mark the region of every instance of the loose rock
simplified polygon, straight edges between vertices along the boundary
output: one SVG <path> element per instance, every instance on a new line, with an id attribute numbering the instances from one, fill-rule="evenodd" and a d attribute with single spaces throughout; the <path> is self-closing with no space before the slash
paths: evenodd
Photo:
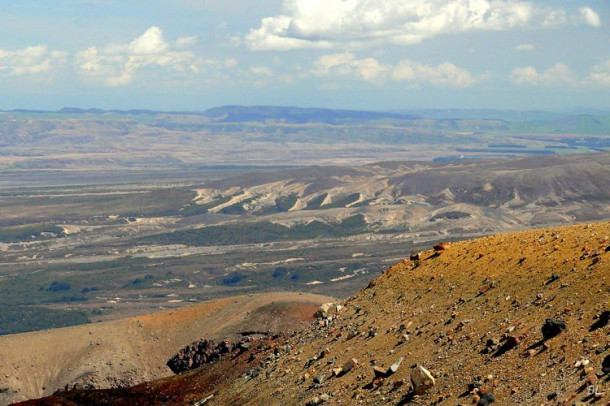
<path id="1" fill-rule="evenodd" d="M 358 363 L 359 362 L 355 359 L 353 358 L 344 363 L 344 364 L 341 369 L 342 371 L 342 373 L 347 373 L 355 367 Z"/>
<path id="2" fill-rule="evenodd" d="M 494 402 L 495 402 L 495 397 L 492 392 L 481 393 L 477 406 L 486 406 Z"/>
<path id="3" fill-rule="evenodd" d="M 401 357 L 393 364 L 389 367 L 386 373 L 388 376 L 393 374 L 397 372 L 403 360 L 403 357 Z"/>
<path id="4" fill-rule="evenodd" d="M 541 329 L 544 339 L 547 340 L 557 336 L 566 329 L 566 323 L 563 319 L 557 318 L 550 318 L 546 320 Z"/>
<path id="5" fill-rule="evenodd" d="M 415 394 L 424 394 L 428 389 L 432 388 L 435 384 L 435 379 L 427 369 L 417 364 L 411 373 L 411 382 L 412 382 Z"/>
<path id="6" fill-rule="evenodd" d="M 608 374 L 606 373 L 610 373 L 610 355 L 607 355 L 602 362 L 602 372 Z"/>

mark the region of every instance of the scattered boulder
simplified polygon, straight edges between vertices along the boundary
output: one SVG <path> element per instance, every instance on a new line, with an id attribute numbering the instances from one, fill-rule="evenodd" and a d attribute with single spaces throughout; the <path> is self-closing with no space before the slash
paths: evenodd
<path id="1" fill-rule="evenodd" d="M 410 260 L 413 261 L 420 261 L 422 258 L 422 252 L 415 252 L 410 254 Z"/>
<path id="2" fill-rule="evenodd" d="M 502 355 L 508 351 L 513 349 L 519 346 L 521 342 L 521 338 L 517 336 L 513 335 L 505 335 L 502 339 L 503 343 L 497 350 L 494 354 L 494 358 Z"/>
<path id="3" fill-rule="evenodd" d="M 558 318 L 547 318 L 541 329 L 544 340 L 548 340 L 552 338 L 557 336 L 566 329 L 566 324 L 565 320 Z"/>
<path id="4" fill-rule="evenodd" d="M 357 364 L 358 366 L 358 360 L 357 360 L 354 358 L 353 358 L 345 362 L 341 368 L 341 373 L 343 374 L 347 373 L 353 369 Z"/>
<path id="5" fill-rule="evenodd" d="M 321 394 L 320 396 L 316 396 L 309 400 L 306 405 L 309 406 L 316 406 L 329 401 L 331 397 L 327 394 Z"/>
<path id="6" fill-rule="evenodd" d="M 320 319 L 321 318 L 326 318 L 330 316 L 330 315 L 334 313 L 333 310 L 335 310 L 336 306 L 334 303 L 325 303 L 321 305 L 320 306 L 318 310 L 315 314 L 315 317 Z"/>
<path id="7" fill-rule="evenodd" d="M 309 400 L 306 405 L 309 406 L 316 406 L 322 403 L 321 399 L 318 397 L 316 396 Z"/>
<path id="8" fill-rule="evenodd" d="M 451 243 L 447 242 L 442 242 L 435 244 L 433 247 L 434 251 L 438 253 L 448 249 L 451 245 Z"/>
<path id="9" fill-rule="evenodd" d="M 380 378 L 385 378 L 386 376 L 387 370 L 383 368 L 378 366 L 374 366 L 373 369 L 375 377 Z"/>
<path id="10" fill-rule="evenodd" d="M 233 344 L 226 340 L 216 343 L 211 340 L 203 339 L 185 347 L 177 354 L 165 364 L 176 374 L 182 373 L 219 360 L 223 356 L 237 350 L 243 352 L 251 348 L 254 339 L 250 337 L 242 338 L 239 342 Z"/>
<path id="11" fill-rule="evenodd" d="M 397 372 L 403 360 L 403 356 L 396 361 L 396 362 L 386 369 L 383 368 L 378 366 L 374 366 L 373 370 L 376 378 L 385 378 L 390 376 Z"/>
<path id="12" fill-rule="evenodd" d="M 485 347 L 481 352 L 483 354 L 487 354 L 496 351 L 500 346 L 500 341 L 496 338 L 490 338 L 486 340 Z"/>
<path id="13" fill-rule="evenodd" d="M 397 372 L 403 360 L 403 357 L 400 358 L 388 368 L 386 373 L 388 377 L 389 376 Z"/>
<path id="14" fill-rule="evenodd" d="M 545 283 L 545 285 L 548 285 L 560 279 L 560 276 L 556 274 L 552 274 L 547 280 Z"/>
<path id="15" fill-rule="evenodd" d="M 609 373 L 610 373 L 610 355 L 608 355 L 603 359 L 602 364 L 602 372 L 606 374 Z"/>
<path id="16" fill-rule="evenodd" d="M 597 321 L 590 327 L 589 331 L 593 331 L 607 326 L 610 322 L 610 312 L 609 310 L 605 310 L 597 317 Z"/>
<path id="17" fill-rule="evenodd" d="M 410 376 L 413 387 L 414 393 L 418 395 L 424 394 L 427 390 L 435 386 L 435 380 L 431 373 L 427 369 L 420 365 L 416 365 L 412 371 Z"/>
<path id="18" fill-rule="evenodd" d="M 260 370 L 258 369 L 248 369 L 246 372 L 246 377 L 250 379 L 253 379 L 259 376 L 260 374 Z"/>
<path id="19" fill-rule="evenodd" d="M 482 393 L 478 396 L 480 396 L 479 402 L 478 400 L 477 406 L 486 406 L 494 402 L 495 402 L 495 397 L 492 392 L 485 392 L 487 393 Z"/>

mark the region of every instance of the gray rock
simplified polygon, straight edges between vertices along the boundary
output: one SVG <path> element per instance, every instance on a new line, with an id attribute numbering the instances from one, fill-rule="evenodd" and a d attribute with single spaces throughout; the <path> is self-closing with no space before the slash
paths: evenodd
<path id="1" fill-rule="evenodd" d="M 340 368 L 342 369 L 342 373 L 346 373 L 353 369 L 358 363 L 358 360 L 357 360 L 353 358 L 344 363 L 344 365 Z"/>
<path id="2" fill-rule="evenodd" d="M 544 339 L 547 340 L 557 336 L 566 329 L 566 324 L 565 320 L 558 318 L 550 318 L 546 320 L 541 329 Z"/>
<path id="3" fill-rule="evenodd" d="M 492 392 L 487 392 L 480 395 L 480 398 L 477 404 L 477 406 L 487 406 L 492 403 L 495 402 L 495 397 Z"/>

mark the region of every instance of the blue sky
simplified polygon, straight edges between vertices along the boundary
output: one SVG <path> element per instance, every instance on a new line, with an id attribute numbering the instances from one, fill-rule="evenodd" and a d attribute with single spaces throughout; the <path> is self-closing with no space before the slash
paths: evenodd
<path id="1" fill-rule="evenodd" d="M 167 110 L 199 110 L 223 104 L 254 104 L 311 106 L 364 109 L 459 108 L 539 109 L 610 108 L 610 2 L 606 0 L 566 0 L 544 1 L 506 0 L 222 0 L 74 0 L 0 1 L 0 109 L 26 108 L 55 109 L 65 106 L 113 108 L 145 108 Z"/>

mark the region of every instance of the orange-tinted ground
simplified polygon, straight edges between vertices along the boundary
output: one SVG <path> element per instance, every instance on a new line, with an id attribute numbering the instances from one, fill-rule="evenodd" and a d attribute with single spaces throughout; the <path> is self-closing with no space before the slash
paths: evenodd
<path id="1" fill-rule="evenodd" d="M 93 404 L 304 405 L 318 400 L 333 405 L 476 404 L 476 395 L 467 390 L 469 385 L 481 386 L 481 392 L 492 391 L 498 405 L 610 404 L 610 376 L 601 372 L 601 361 L 610 354 L 610 325 L 600 325 L 598 316 L 610 308 L 610 222 L 491 236 L 453 244 L 439 255 L 432 250 L 423 253 L 419 261 L 406 260 L 388 269 L 368 286 L 343 303 L 343 307 L 330 321 L 318 320 L 307 329 L 288 337 L 261 343 L 259 347 L 187 374 L 145 384 L 131 389 L 95 392 L 70 392 L 32 404 Z M 414 396 L 411 392 L 410 375 L 414 364 L 425 366 L 436 379 L 436 385 L 422 395 Z M 548 317 L 565 320 L 568 329 L 548 341 L 542 341 L 541 327 Z M 376 380 L 373 366 L 387 367 L 401 357 L 405 358 L 396 374 Z M 357 359 L 357 365 L 347 372 L 333 377 L 333 371 L 351 359 Z M 598 398 L 587 395 L 589 385 L 599 394 Z M 487 349 L 491 340 L 499 343 L 491 350 Z M 512 341 L 514 346 L 503 346 Z"/>
<path id="2" fill-rule="evenodd" d="M 116 321 L 0 337 L 0 404 L 48 395 L 67 385 L 71 386 L 104 388 L 136 384 L 145 381 L 173 375 L 165 363 L 183 347 L 200 338 L 217 339 L 231 338 L 241 331 L 275 332 L 302 328 L 310 323 L 318 306 L 329 299 L 321 296 L 293 293 L 274 293 L 226 298 L 179 309 Z"/>

